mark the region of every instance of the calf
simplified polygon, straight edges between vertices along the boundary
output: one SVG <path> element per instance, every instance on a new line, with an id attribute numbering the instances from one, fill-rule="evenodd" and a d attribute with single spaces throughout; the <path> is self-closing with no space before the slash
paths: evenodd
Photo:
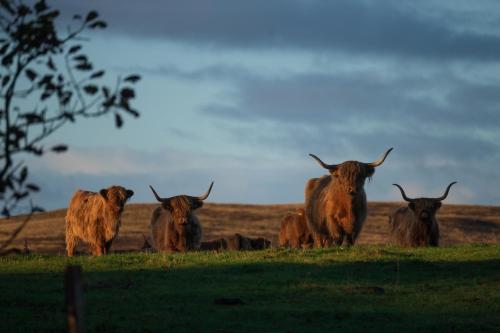
<path id="1" fill-rule="evenodd" d="M 293 213 L 289 213 L 282 219 L 279 237 L 279 243 L 280 247 L 303 248 L 310 248 L 314 245 L 314 240 L 312 234 L 307 226 L 307 222 L 305 216 L 305 212 L 303 208 L 299 208 Z"/>

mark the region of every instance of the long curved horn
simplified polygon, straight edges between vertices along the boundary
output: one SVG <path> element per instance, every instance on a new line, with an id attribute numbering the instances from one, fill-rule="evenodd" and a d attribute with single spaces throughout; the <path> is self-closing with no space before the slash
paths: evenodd
<path id="1" fill-rule="evenodd" d="M 450 189 L 452 185 L 456 184 L 457 183 L 456 181 L 451 183 L 450 183 L 447 188 L 445 192 L 441 197 L 437 198 L 433 199 L 435 200 L 440 201 L 445 200 L 448 195 Z"/>
<path id="2" fill-rule="evenodd" d="M 338 166 L 335 164 L 333 164 L 329 165 L 325 163 L 315 155 L 313 154 L 309 154 L 309 156 L 310 156 L 316 160 L 323 168 L 330 170 L 334 169 Z"/>
<path id="3" fill-rule="evenodd" d="M 158 201 L 163 203 L 169 201 L 169 198 L 161 198 L 150 184 L 149 186 L 152 191 L 154 195 L 157 200 Z"/>
<path id="4" fill-rule="evenodd" d="M 374 167 L 380 166 L 385 160 L 388 155 L 393 149 L 391 146 L 390 150 L 389 148 L 380 159 L 374 162 L 370 163 L 365 163 L 369 166 Z"/>
<path id="5" fill-rule="evenodd" d="M 198 197 L 198 199 L 203 201 L 204 200 L 208 197 L 210 193 L 213 186 L 214 182 L 212 181 L 207 192 L 203 195 Z"/>
<path id="6" fill-rule="evenodd" d="M 398 187 L 401 193 L 404 200 L 408 202 L 413 202 L 416 200 L 414 199 L 407 197 L 403 189 L 400 185 L 396 184 L 392 184 L 397 187 Z"/>

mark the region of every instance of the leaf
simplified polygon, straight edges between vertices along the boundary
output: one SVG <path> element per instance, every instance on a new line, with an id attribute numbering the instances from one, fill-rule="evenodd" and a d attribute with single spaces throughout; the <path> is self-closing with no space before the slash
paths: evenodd
<path id="1" fill-rule="evenodd" d="M 131 114 L 135 117 L 136 117 L 136 118 L 140 116 L 139 112 L 129 107 L 128 108 L 124 108 L 125 111 Z"/>
<path id="2" fill-rule="evenodd" d="M 3 87 L 7 84 L 10 79 L 10 77 L 11 76 L 7 75 L 3 77 L 2 82 L 2 87 Z"/>
<path id="3" fill-rule="evenodd" d="M 88 71 L 92 70 L 92 65 L 89 63 L 84 63 L 80 64 L 74 67 L 77 68 L 79 70 L 84 71 Z"/>
<path id="4" fill-rule="evenodd" d="M 56 153 L 62 153 L 67 151 L 68 147 L 68 146 L 63 144 L 59 144 L 59 145 L 54 146 L 51 148 L 51 152 L 52 151 Z"/>
<path id="5" fill-rule="evenodd" d="M 51 57 L 50 56 L 47 62 L 47 67 L 53 71 L 56 71 L 56 68 L 54 63 Z"/>
<path id="6" fill-rule="evenodd" d="M 47 9 L 48 9 L 47 4 L 46 6 L 45 0 L 41 0 L 37 2 L 34 7 L 36 11 L 37 14 Z"/>
<path id="7" fill-rule="evenodd" d="M 123 120 L 121 116 L 117 113 L 115 113 L 115 124 L 117 128 L 121 128 L 123 124 Z"/>
<path id="8" fill-rule="evenodd" d="M 120 93 L 122 98 L 128 99 L 129 98 L 133 98 L 135 97 L 135 93 L 133 89 L 129 88 L 123 88 Z"/>
<path id="9" fill-rule="evenodd" d="M 6 52 L 10 45 L 9 43 L 5 43 L 0 49 L 0 55 L 6 54 L 4 53 Z"/>
<path id="10" fill-rule="evenodd" d="M 98 88 L 94 85 L 85 85 L 87 86 L 83 87 L 84 91 L 88 94 L 93 95 L 98 91 Z"/>
<path id="11" fill-rule="evenodd" d="M 20 174 L 19 183 L 22 184 L 26 179 L 28 175 L 28 170 L 27 166 L 24 166 L 21 171 Z"/>
<path id="12" fill-rule="evenodd" d="M 92 79 L 102 77 L 105 73 L 105 71 L 104 70 L 100 70 L 100 71 L 95 72 L 89 77 Z"/>
<path id="13" fill-rule="evenodd" d="M 90 25 L 89 24 L 89 28 L 95 29 L 96 28 L 105 29 L 107 27 L 107 23 L 103 21 L 97 21 L 95 22 Z"/>
<path id="14" fill-rule="evenodd" d="M 102 87 L 102 91 L 105 97 L 106 98 L 108 99 L 110 95 L 110 92 L 108 88 L 106 87 Z"/>
<path id="15" fill-rule="evenodd" d="M 27 113 L 20 116 L 23 118 L 25 118 L 28 124 L 42 123 L 44 121 L 43 117 L 42 117 L 36 113 Z"/>
<path id="16" fill-rule="evenodd" d="M 71 54 L 75 53 L 81 49 L 83 47 L 80 45 L 74 45 L 76 46 L 72 46 L 68 51 L 68 54 Z"/>
<path id="17" fill-rule="evenodd" d="M 40 190 L 39 186 L 35 184 L 31 183 L 27 183 L 29 184 L 26 184 L 26 188 L 33 192 L 39 192 Z"/>
<path id="18" fill-rule="evenodd" d="M 31 12 L 30 8 L 25 5 L 19 5 L 17 9 L 17 14 L 22 17 L 27 15 Z"/>
<path id="19" fill-rule="evenodd" d="M 25 73 L 28 78 L 32 81 L 37 77 L 37 73 L 34 71 L 30 69 L 26 69 Z"/>
<path id="20" fill-rule="evenodd" d="M 84 55 L 78 55 L 80 56 L 75 56 L 73 59 L 77 61 L 81 61 L 86 62 L 88 61 L 88 58 Z"/>
<path id="21" fill-rule="evenodd" d="M 134 75 L 130 75 L 125 78 L 124 81 L 135 83 L 135 82 L 139 81 L 141 77 L 139 75 L 133 74 Z"/>
<path id="22" fill-rule="evenodd" d="M 67 112 L 63 113 L 63 115 L 64 117 L 72 122 L 76 121 L 75 120 L 74 115 L 72 113 Z"/>
<path id="23" fill-rule="evenodd" d="M 26 192 L 18 192 L 14 193 L 14 197 L 18 200 L 21 200 L 27 197 L 28 195 L 29 197 L 29 192 L 25 191 Z"/>
<path id="24" fill-rule="evenodd" d="M 94 10 L 92 11 L 91 11 L 87 14 L 86 21 L 87 22 L 91 21 L 97 18 L 98 17 L 98 13 Z"/>

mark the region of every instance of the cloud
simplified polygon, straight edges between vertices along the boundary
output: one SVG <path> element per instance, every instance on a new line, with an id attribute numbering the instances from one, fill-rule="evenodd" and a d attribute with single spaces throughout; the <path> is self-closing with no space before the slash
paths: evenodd
<path id="1" fill-rule="evenodd" d="M 269 1 L 261 0 L 242 2 L 227 0 L 197 1 L 193 0 L 177 1 L 150 1 L 146 3 L 128 0 L 117 5 L 115 1 L 85 2 L 56 1 L 56 5 L 66 13 L 73 13 L 95 8 L 110 22 L 110 31 L 136 38 L 160 39 L 213 48 L 248 49 L 288 49 L 322 51 L 334 53 L 360 54 L 441 60 L 475 60 L 496 61 L 500 52 L 500 37 L 493 24 L 489 28 L 484 26 L 484 21 L 493 22 L 499 17 L 491 15 L 499 10 L 499 3 L 489 2 L 484 6 L 474 6 L 474 16 L 470 16 L 471 8 L 465 4 L 444 6 L 429 1 L 420 6 L 429 11 L 417 10 L 412 2 L 388 1 L 313 1 L 287 0 Z M 439 15 L 428 15 L 434 9 L 439 9 Z M 446 19 L 446 13 L 453 14 L 453 19 Z M 473 24 L 460 24 L 473 20 Z"/>

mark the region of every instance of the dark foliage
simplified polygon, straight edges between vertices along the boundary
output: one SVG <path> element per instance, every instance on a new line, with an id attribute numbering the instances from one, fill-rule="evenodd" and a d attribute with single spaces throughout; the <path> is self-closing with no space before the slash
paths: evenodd
<path id="1" fill-rule="evenodd" d="M 65 152 L 68 147 L 62 143 L 48 148 L 42 144 L 45 139 L 64 125 L 82 118 L 98 117 L 114 113 L 115 125 L 118 129 L 123 126 L 125 113 L 137 118 L 140 114 L 130 105 L 135 96 L 133 85 L 141 78 L 134 73 L 118 79 L 113 87 L 105 84 L 105 70 L 94 68 L 94 65 L 84 53 L 82 33 L 87 30 L 105 29 L 107 25 L 99 16 L 96 11 L 90 11 L 86 16 L 74 15 L 72 22 L 63 35 L 57 31 L 55 23 L 60 11 L 51 7 L 43 0 L 31 2 L 0 0 L 0 193 L 1 215 L 10 216 L 14 210 L 19 209 L 20 202 L 29 202 L 29 212 L 35 212 L 43 209 L 32 204 L 30 198 L 31 193 L 40 191 L 39 186 L 29 182 L 28 166 L 18 157 L 25 155 L 41 156 L 48 151 L 59 153 Z"/>

